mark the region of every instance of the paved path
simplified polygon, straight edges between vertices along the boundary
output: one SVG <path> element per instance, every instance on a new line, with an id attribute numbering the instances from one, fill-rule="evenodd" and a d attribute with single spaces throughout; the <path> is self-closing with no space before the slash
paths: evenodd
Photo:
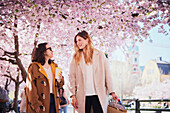
<path id="1" fill-rule="evenodd" d="M 75 113 L 73 111 L 73 107 L 69 105 L 68 108 L 68 112 L 66 113 Z M 154 111 L 143 111 L 140 113 L 157 113 Z M 127 111 L 127 113 L 135 113 L 135 111 Z M 162 113 L 170 113 L 169 111 L 162 111 Z M 11 113 L 16 113 L 14 111 L 10 111 L 12 112 L 8 112 Z"/>
<path id="2" fill-rule="evenodd" d="M 66 113 L 74 113 L 73 110 L 73 108 L 70 104 L 68 107 L 68 112 Z M 141 111 L 141 113 L 156 113 L 156 111 Z M 131 110 L 127 111 L 127 113 L 135 113 L 135 111 L 129 111 Z M 170 111 L 163 111 L 160 113 L 170 113 Z"/>

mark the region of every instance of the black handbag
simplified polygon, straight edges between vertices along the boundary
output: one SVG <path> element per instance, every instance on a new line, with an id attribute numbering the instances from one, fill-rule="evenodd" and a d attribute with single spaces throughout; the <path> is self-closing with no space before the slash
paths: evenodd
<path id="1" fill-rule="evenodd" d="M 68 103 L 67 102 L 66 99 L 62 96 L 61 98 L 60 96 L 61 103 L 60 101 L 60 105 L 64 105 Z"/>

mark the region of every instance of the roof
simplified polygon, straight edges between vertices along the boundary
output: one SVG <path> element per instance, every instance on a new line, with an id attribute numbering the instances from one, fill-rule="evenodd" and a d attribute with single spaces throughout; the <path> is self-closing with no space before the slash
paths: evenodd
<path id="1" fill-rule="evenodd" d="M 170 63 L 157 63 L 160 73 L 166 75 L 170 75 Z"/>

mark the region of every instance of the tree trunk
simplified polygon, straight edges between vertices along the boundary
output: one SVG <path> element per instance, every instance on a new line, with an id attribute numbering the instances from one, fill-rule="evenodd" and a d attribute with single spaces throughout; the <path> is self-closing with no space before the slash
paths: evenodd
<path id="1" fill-rule="evenodd" d="M 8 92 L 9 91 L 8 88 L 9 84 L 10 85 L 11 82 L 12 81 L 7 78 L 6 81 L 5 88 Z"/>
<path id="2" fill-rule="evenodd" d="M 13 32 L 14 39 L 15 49 L 15 57 L 18 67 L 20 68 L 22 77 L 25 82 L 26 82 L 26 77 L 27 73 L 21 61 L 18 57 L 19 57 L 19 44 L 18 33 L 17 32 Z M 18 20 L 15 14 L 14 23 L 14 27 L 17 29 L 18 24 Z"/>
<path id="3" fill-rule="evenodd" d="M 19 76 L 18 74 L 17 79 L 15 83 L 15 93 L 14 97 L 15 95 L 14 100 L 14 104 L 13 108 L 16 113 L 20 113 L 18 111 L 18 100 L 19 86 Z"/>

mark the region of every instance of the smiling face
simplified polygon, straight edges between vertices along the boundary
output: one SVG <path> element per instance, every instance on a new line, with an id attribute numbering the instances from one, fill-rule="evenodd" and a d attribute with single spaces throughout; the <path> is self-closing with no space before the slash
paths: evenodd
<path id="1" fill-rule="evenodd" d="M 85 39 L 79 36 L 77 36 L 76 38 L 76 42 L 78 43 L 76 43 L 79 48 L 80 49 L 84 49 L 88 43 L 88 39 Z"/>

